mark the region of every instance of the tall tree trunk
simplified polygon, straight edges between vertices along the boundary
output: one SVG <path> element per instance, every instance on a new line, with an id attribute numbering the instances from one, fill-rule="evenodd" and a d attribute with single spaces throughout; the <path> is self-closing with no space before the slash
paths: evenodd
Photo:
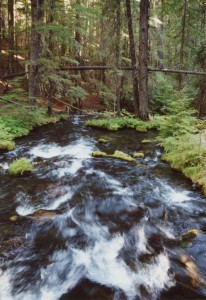
<path id="1" fill-rule="evenodd" d="M 188 5 L 188 0 L 184 0 L 183 12 L 182 21 L 182 28 L 181 37 L 180 54 L 180 69 L 184 68 L 183 67 L 184 61 L 185 52 L 184 54 L 185 44 L 185 40 L 186 24 L 186 17 Z M 181 73 L 179 76 L 179 89 L 181 90 L 183 87 L 183 76 Z"/>
<path id="2" fill-rule="evenodd" d="M 36 105 L 36 99 L 38 95 L 38 60 L 40 56 L 41 48 L 41 34 L 38 32 L 37 27 L 39 22 L 42 21 L 43 15 L 43 6 L 44 0 L 31 0 L 31 16 L 32 20 L 31 37 L 30 61 L 29 78 L 29 101 L 31 105 Z"/>
<path id="3" fill-rule="evenodd" d="M 139 116 L 139 97 L 138 78 L 137 61 L 136 54 L 136 50 L 134 38 L 133 29 L 133 25 L 131 9 L 131 5 L 130 0 L 126 0 L 126 10 L 128 25 L 129 38 L 130 42 L 130 47 L 131 63 L 133 67 L 132 75 L 133 79 L 133 91 L 134 111 L 136 116 Z"/>
<path id="4" fill-rule="evenodd" d="M 3 5 L 2 0 L 0 0 L 0 53 L 2 49 L 3 44 L 2 46 L 3 38 L 3 10 L 2 3 Z"/>
<path id="5" fill-rule="evenodd" d="M 200 83 L 199 92 L 196 99 L 197 107 L 198 117 L 200 117 L 206 113 L 206 76 L 205 76 L 201 79 Z M 206 29 L 206 0 L 202 0 L 202 10 L 203 14 L 202 18 L 201 27 L 204 33 Z M 203 49 L 203 60 L 202 65 L 204 72 L 206 69 L 206 47 L 204 44 Z"/>
<path id="6" fill-rule="evenodd" d="M 50 0 L 49 3 L 49 18 L 48 22 L 49 24 L 53 24 L 54 20 L 54 14 L 55 0 Z M 49 31 L 49 38 L 48 47 L 50 51 L 51 56 L 53 53 L 53 47 L 54 49 L 53 45 L 54 47 L 53 42 L 53 31 L 51 28 Z"/>
<path id="7" fill-rule="evenodd" d="M 52 93 L 53 89 L 52 88 L 52 84 L 50 80 L 49 79 L 50 85 L 50 87 L 46 94 L 47 94 L 47 111 L 48 115 L 52 115 L 52 103 L 51 99 L 52 97 Z M 48 46 L 49 52 L 49 56 L 52 60 L 52 58 L 54 54 L 54 47 L 53 36 L 54 34 L 52 29 L 50 29 L 49 31 Z M 55 0 L 49 0 L 49 15 L 48 22 L 51 26 L 53 24 L 54 20 L 54 16 Z"/>
<path id="8" fill-rule="evenodd" d="M 9 70 L 11 74 L 14 73 L 14 52 L 15 48 L 14 35 L 14 0 L 8 0 L 8 22 L 9 40 Z"/>
<path id="9" fill-rule="evenodd" d="M 76 17 L 76 28 L 77 28 L 75 32 L 75 40 L 77 43 L 77 48 L 76 59 L 80 64 L 81 62 L 81 35 L 79 31 L 80 25 L 80 15 L 78 11 L 77 10 Z M 80 0 L 76 0 L 76 5 L 80 6 L 81 5 Z M 77 9 L 79 10 L 79 6 Z"/>
<path id="10" fill-rule="evenodd" d="M 116 0 L 116 64 L 117 70 L 120 66 L 121 64 L 121 0 Z M 121 113 L 120 100 L 121 92 L 121 88 L 120 84 L 121 80 L 120 81 L 120 77 L 117 73 L 116 80 L 116 85 L 117 89 L 116 92 L 116 105 L 117 115 L 119 116 Z"/>
<path id="11" fill-rule="evenodd" d="M 149 116 L 148 103 L 148 63 L 149 53 L 148 40 L 149 18 L 149 12 L 150 0 L 141 0 L 140 3 L 140 24 L 139 29 L 140 27 L 139 44 L 139 117 L 143 120 L 147 120 Z"/>
<path id="12" fill-rule="evenodd" d="M 103 2 L 102 7 L 101 25 L 101 37 L 100 41 L 101 53 L 102 65 L 105 66 L 107 65 L 106 46 L 106 42 L 107 38 L 105 33 L 105 29 L 104 29 L 106 25 L 105 19 L 107 14 L 107 4 L 108 6 L 107 0 Z M 105 70 L 102 70 L 101 75 L 101 79 L 104 85 L 105 84 L 106 86 L 106 74 Z"/>

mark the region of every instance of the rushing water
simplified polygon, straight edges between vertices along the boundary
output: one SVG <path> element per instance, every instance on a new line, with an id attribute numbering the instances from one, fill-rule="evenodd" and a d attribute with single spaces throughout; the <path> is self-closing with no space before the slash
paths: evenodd
<path id="1" fill-rule="evenodd" d="M 161 151 L 153 144 L 141 144 L 141 139 L 154 137 L 155 133 L 140 134 L 134 131 L 125 130 L 117 132 L 108 132 L 96 129 L 91 129 L 84 126 L 84 116 L 75 116 L 69 121 L 50 126 L 33 131 L 29 136 L 18 141 L 16 150 L 0 156 L 0 286 L 0 300 L 58 300 L 103 300 L 110 299 L 133 300 L 206 299 L 206 201 L 183 176 L 171 170 L 169 166 L 160 161 Z M 7 172 L 8 164 L 17 157 L 28 157 L 35 164 L 35 170 L 30 176 L 10 177 Z M 137 159 L 136 163 L 127 162 L 110 158 L 92 158 L 91 151 L 98 150 L 112 153 L 117 149 L 132 155 L 135 151 L 144 151 L 145 159 Z M 199 229 L 199 235 L 191 240 L 181 242 L 180 235 L 194 228 Z M 107 145 L 97 143 L 100 137 L 110 139 Z M 15 222 L 10 221 L 10 216 L 18 216 Z"/>

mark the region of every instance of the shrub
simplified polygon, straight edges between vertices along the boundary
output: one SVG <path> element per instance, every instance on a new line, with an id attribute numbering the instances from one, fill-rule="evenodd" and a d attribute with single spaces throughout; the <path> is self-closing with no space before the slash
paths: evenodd
<path id="1" fill-rule="evenodd" d="M 21 175 L 26 172 L 30 172 L 34 169 L 32 164 L 28 159 L 24 158 L 19 158 L 21 159 L 17 159 L 10 164 L 8 170 L 10 175 Z"/>

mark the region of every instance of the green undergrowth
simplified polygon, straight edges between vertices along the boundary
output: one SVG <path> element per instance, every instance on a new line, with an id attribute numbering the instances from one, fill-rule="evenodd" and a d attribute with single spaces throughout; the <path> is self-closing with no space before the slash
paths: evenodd
<path id="1" fill-rule="evenodd" d="M 195 183 L 202 187 L 204 193 L 206 196 L 206 122 L 198 120 L 194 115 L 194 111 L 189 108 L 182 100 L 171 105 L 168 114 L 163 116 L 155 116 L 147 123 L 133 117 L 112 118 L 96 119 L 88 121 L 86 125 L 95 127 L 104 128 L 110 130 L 117 130 L 123 128 L 131 128 L 135 129 L 139 128 L 143 128 L 145 131 L 152 128 L 156 128 L 158 132 L 156 139 L 160 146 L 164 149 L 164 153 L 162 159 L 170 164 L 172 168 L 181 172 Z"/>
<path id="2" fill-rule="evenodd" d="M 169 137 L 167 138 L 161 143 L 164 148 L 165 152 L 162 157 L 162 161 L 163 160 L 170 163 L 171 167 L 181 172 L 195 183 L 203 188 L 204 193 L 206 196 L 206 145 L 201 143 L 202 142 L 200 137 L 201 133 L 195 134 L 188 133 L 181 136 Z"/>
<path id="3" fill-rule="evenodd" d="M 39 108 L 21 107 L 16 107 L 8 112 L 2 111 L 0 109 L 0 150 L 12 150 L 15 148 L 15 144 L 14 140 L 15 138 L 27 135 L 30 131 L 36 127 L 44 125 L 51 123 L 55 123 L 64 117 L 63 115 L 52 116 L 48 116 L 46 109 Z"/>
<path id="4" fill-rule="evenodd" d="M 87 126 L 93 127 L 106 129 L 112 131 L 116 131 L 120 129 L 128 128 L 137 130 L 139 132 L 145 132 L 149 129 L 153 128 L 157 125 L 153 122 L 144 122 L 137 118 L 126 116 L 122 117 L 107 117 L 100 119 L 96 119 L 88 120 L 86 123 Z"/>
<path id="5" fill-rule="evenodd" d="M 25 173 L 32 172 L 34 168 L 32 164 L 28 159 L 24 158 L 19 158 L 21 159 L 17 159 L 10 164 L 9 167 L 8 171 L 10 175 L 23 175 Z"/>
<path id="6" fill-rule="evenodd" d="M 170 110 L 170 114 L 165 117 L 159 124 L 159 132 L 157 138 L 160 144 L 164 149 L 164 153 L 162 159 L 170 164 L 173 169 L 180 171 L 193 182 L 202 187 L 204 193 L 206 196 L 206 142 L 204 139 L 204 132 L 206 127 L 206 123 L 197 119 L 194 115 L 194 111 L 189 109 L 189 107 L 178 105 L 180 106 L 174 107 Z"/>

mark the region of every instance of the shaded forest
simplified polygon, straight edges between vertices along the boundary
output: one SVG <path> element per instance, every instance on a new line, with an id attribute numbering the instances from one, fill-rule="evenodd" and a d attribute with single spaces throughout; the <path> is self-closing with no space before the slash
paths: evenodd
<path id="1" fill-rule="evenodd" d="M 170 102 L 175 100 L 171 90 L 181 98 L 187 98 L 193 108 L 197 110 L 199 116 L 204 115 L 206 108 L 205 78 L 206 56 L 205 43 L 206 21 L 206 5 L 205 0 L 183 0 L 178 2 L 173 0 L 168 1 L 146 0 L 137 1 L 127 0 L 110 1 L 70 0 L 34 0 L 28 1 L 0 0 L 0 62 L 1 92 L 5 93 L 12 90 L 11 97 L 6 97 L 6 100 L 21 101 L 35 105 L 39 103 L 48 106 L 50 111 L 53 103 L 57 100 L 79 108 L 83 107 L 84 101 L 92 98 L 92 103 L 100 103 L 99 109 L 113 110 L 120 116 L 122 109 L 134 111 L 136 116 L 144 120 L 148 119 L 149 113 L 165 113 Z M 193 73 L 188 76 L 187 71 Z M 182 70 L 179 74 L 176 70 Z"/>

